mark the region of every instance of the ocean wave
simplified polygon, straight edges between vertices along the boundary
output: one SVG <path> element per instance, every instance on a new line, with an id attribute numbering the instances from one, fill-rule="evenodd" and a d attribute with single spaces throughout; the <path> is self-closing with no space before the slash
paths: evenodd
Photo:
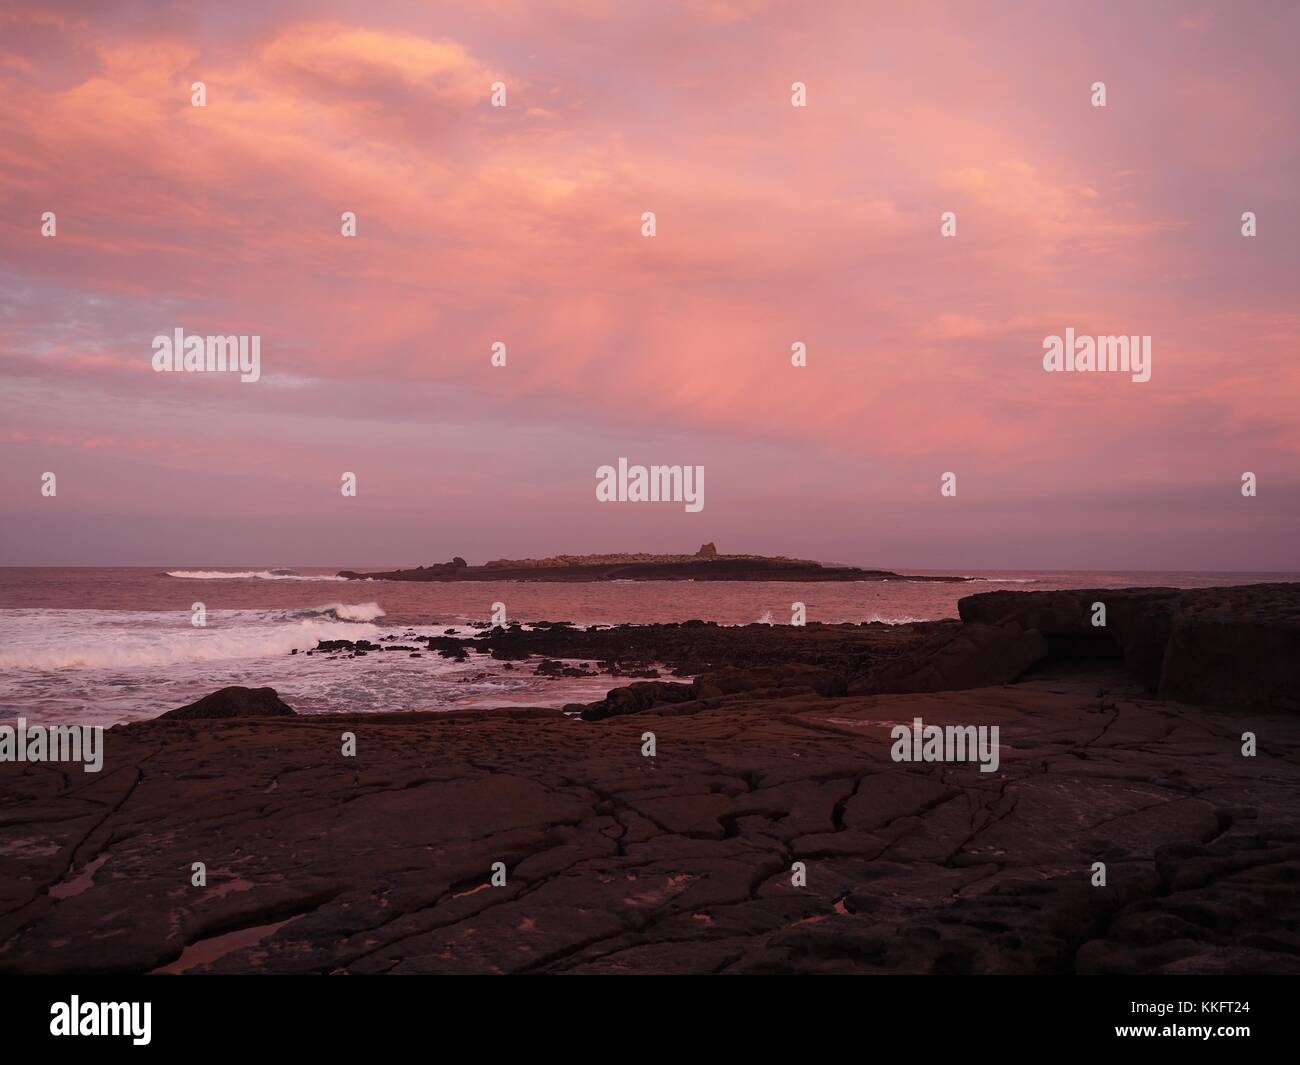
<path id="1" fill-rule="evenodd" d="M 295 619 L 323 617 L 345 622 L 369 622 L 377 620 L 385 615 L 385 610 L 374 601 L 358 604 L 332 603 L 317 607 L 297 609 L 290 612 L 289 616 Z"/>
<path id="2" fill-rule="evenodd" d="M 166 571 L 165 575 L 169 577 L 194 580 L 247 579 L 290 581 L 320 581 L 329 582 L 344 581 L 348 579 L 335 575 L 302 575 L 290 570 L 229 571 L 209 570 L 181 571 Z"/>
<path id="3" fill-rule="evenodd" d="M 235 660 L 263 659 L 314 648 L 320 639 L 379 640 L 386 634 L 371 622 L 384 614 L 377 604 L 331 604 L 303 612 L 263 611 L 208 611 L 206 627 L 177 624 L 177 613 L 100 611 L 0 611 L 0 668 L 40 670 L 71 669 L 125 669 Z"/>

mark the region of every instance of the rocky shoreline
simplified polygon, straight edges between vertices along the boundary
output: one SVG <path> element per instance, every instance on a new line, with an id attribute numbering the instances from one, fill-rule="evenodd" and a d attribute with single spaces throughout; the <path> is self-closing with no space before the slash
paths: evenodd
<path id="1" fill-rule="evenodd" d="M 1300 584 L 1225 589 L 989 593 L 962 600 L 961 620 L 904 626 L 627 626 L 581 630 L 562 623 L 432 638 L 426 650 L 556 664 L 582 659 L 634 673 L 652 663 L 678 679 L 637 680 L 586 706 L 421 714 L 298 716 L 271 691 L 218 693 L 167 718 L 110 729 L 103 772 L 87 778 L 46 765 L 0 764 L 0 972 L 431 972 L 1300 973 L 1300 716 Z M 998 727 L 1002 753 L 996 773 L 962 762 L 899 763 L 892 754 L 891 730 L 919 719 L 930 725 Z M 206 885 L 193 886 L 192 863 L 205 863 Z"/>

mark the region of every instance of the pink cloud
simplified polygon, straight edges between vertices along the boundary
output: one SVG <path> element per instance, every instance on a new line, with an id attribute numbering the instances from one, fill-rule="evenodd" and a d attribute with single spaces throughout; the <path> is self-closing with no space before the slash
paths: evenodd
<path id="1" fill-rule="evenodd" d="M 1291 479 L 1300 447 L 1292 292 L 1294 160 L 1278 147 L 1296 134 L 1295 77 L 1283 49 L 1208 51 L 1198 15 L 1108 14 L 1086 28 L 1061 15 L 1033 21 L 999 8 L 981 22 L 957 4 L 910 10 L 720 0 L 631 10 L 621 4 L 491 5 L 445 17 L 330 3 L 303 22 L 267 10 L 200 22 L 182 15 L 149 27 L 89 14 L 75 20 L 19 11 L 0 57 L 0 198 L 0 253 L 14 283 L 0 305 L 0 373 L 33 404 L 15 414 L 14 446 L 33 456 L 56 441 L 129 461 L 142 492 L 153 468 L 200 477 L 246 471 L 241 507 L 281 510 L 295 469 L 314 485 L 367 458 L 383 505 L 419 518 L 437 503 L 404 487 L 428 477 L 427 426 L 439 425 L 438 490 L 472 514 L 498 506 L 464 469 L 541 507 L 549 490 L 514 475 L 523 433 L 538 433 L 575 485 L 611 456 L 659 441 L 720 456 L 774 448 L 775 465 L 725 460 L 735 499 L 817 484 L 810 506 L 833 508 L 871 491 L 924 500 L 942 469 L 969 468 L 989 499 L 1046 494 L 1056 515 L 1118 485 L 1140 513 L 1153 483 L 1217 483 L 1223 452 Z M 149 372 L 149 339 L 175 328 L 262 335 L 265 384 L 248 391 Z M 1041 338 L 1065 329 L 1155 337 L 1152 383 L 1043 375 Z M 928 534 L 936 555 L 968 533 L 993 549 L 1007 533 L 995 518 Z M 590 514 L 579 499 L 550 511 L 554 538 L 588 536 Z M 1214 533 L 1192 547 L 1223 564 L 1246 560 Z M 1087 86 L 1102 77 L 1114 87 L 1108 109 L 1089 108 Z M 1258 239 L 1241 238 L 1237 218 L 1249 206 L 1266 221 Z M 508 343 L 509 368 L 496 372 L 486 360 L 493 340 Z M 801 520 L 783 507 L 767 519 L 793 537 Z M 507 83 L 511 105 L 492 109 L 487 96 L 494 80 Z M 793 80 L 808 82 L 810 107 L 789 107 Z M 58 239 L 39 236 L 44 210 L 58 212 Z M 358 238 L 339 235 L 342 211 L 358 213 Z M 190 82 L 208 84 L 208 107 L 190 107 Z M 957 212 L 958 237 L 939 236 L 940 213 Z M 808 344 L 809 367 L 789 366 L 792 342 Z M 659 235 L 641 238 L 640 215 L 655 211 Z M 1168 47 L 1155 57 L 1140 42 L 1159 37 Z"/>

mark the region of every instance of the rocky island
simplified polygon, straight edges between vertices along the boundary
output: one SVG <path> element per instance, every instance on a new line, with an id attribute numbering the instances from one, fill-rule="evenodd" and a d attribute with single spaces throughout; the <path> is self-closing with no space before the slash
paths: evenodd
<path id="1" fill-rule="evenodd" d="M 650 581 L 698 580 L 703 581 L 774 581 L 793 582 L 906 580 L 911 581 L 963 582 L 969 578 L 954 576 L 908 576 L 884 570 L 869 570 L 846 566 L 826 566 L 811 560 L 744 554 L 720 554 L 713 543 L 704 544 L 694 555 L 669 555 L 630 553 L 585 555 L 561 555 L 540 559 L 496 560 L 474 567 L 458 556 L 450 561 L 416 568 L 376 572 L 341 571 L 338 576 L 355 580 L 416 581 L 517 581 L 584 582 L 627 580 Z"/>

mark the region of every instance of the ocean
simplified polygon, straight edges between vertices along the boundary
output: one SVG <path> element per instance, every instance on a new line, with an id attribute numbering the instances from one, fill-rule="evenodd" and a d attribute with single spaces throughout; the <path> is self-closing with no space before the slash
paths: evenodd
<path id="1" fill-rule="evenodd" d="M 466 632 L 490 622 L 494 603 L 503 603 L 510 622 L 568 621 L 581 626 L 709 620 L 726 625 L 789 624 L 792 602 L 805 603 L 808 621 L 895 624 L 956 617 L 960 597 L 999 588 L 1046 589 L 1093 587 L 1165 586 L 1183 588 L 1300 580 L 1296 573 L 971 572 L 974 583 L 915 582 L 791 583 L 781 582 L 431 583 L 343 580 L 333 570 L 280 567 L 250 569 L 140 568 L 0 568 L 0 720 L 23 716 L 31 723 L 104 724 L 151 718 L 226 685 L 271 686 L 300 713 L 445 710 L 489 706 L 555 705 L 594 700 L 625 681 L 608 677 L 552 678 L 534 676 L 530 663 L 507 664 L 477 654 L 465 662 L 393 652 L 354 658 L 292 654 L 314 648 L 320 639 L 382 640 Z M 191 624 L 200 603 L 206 625 Z"/>

